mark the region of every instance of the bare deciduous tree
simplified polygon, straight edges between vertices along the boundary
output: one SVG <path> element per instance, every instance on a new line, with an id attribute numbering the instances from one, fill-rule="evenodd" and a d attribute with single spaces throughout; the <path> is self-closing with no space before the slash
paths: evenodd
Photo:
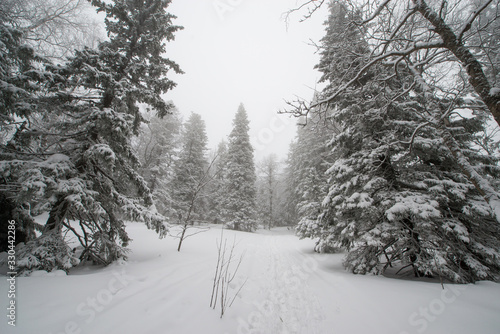
<path id="1" fill-rule="evenodd" d="M 303 3 L 299 6 L 296 8 L 294 8 L 285 13 L 285 17 L 286 21 L 288 21 L 292 13 L 297 12 L 304 10 L 306 11 L 306 15 L 305 13 L 300 21 L 301 22 L 302 22 L 310 18 L 326 1 L 327 0 L 310 0 L 308 1 Z"/>
<path id="2" fill-rule="evenodd" d="M 180 234 L 177 237 L 179 238 L 178 251 L 180 251 L 182 246 L 183 241 L 187 238 L 200 233 L 204 232 L 208 229 L 199 227 L 196 228 L 197 231 L 193 233 L 188 233 L 187 230 L 193 227 L 192 213 L 195 212 L 196 204 L 202 195 L 203 197 L 203 189 L 218 175 L 210 172 L 216 161 L 218 156 L 215 154 L 212 160 L 202 176 L 191 190 L 190 195 L 190 200 L 185 217 L 180 216 L 180 222 L 182 226 Z"/>
<path id="3" fill-rule="evenodd" d="M 444 68 L 447 70 L 446 79 L 435 82 L 442 89 L 448 90 L 450 81 L 464 75 L 473 91 L 487 107 L 497 123 L 500 125 L 500 88 L 496 76 L 500 64 L 498 59 L 500 31 L 500 13 L 498 0 L 471 1 L 455 0 L 432 1 L 418 0 L 393 1 L 389 0 L 379 1 L 346 1 L 354 8 L 358 8 L 364 13 L 362 21 L 351 23 L 366 33 L 373 53 L 364 58 L 364 65 L 352 79 L 315 103 L 304 107 L 308 109 L 331 103 L 343 92 L 361 79 L 372 66 L 379 64 L 393 67 L 396 76 L 400 66 L 406 65 L 416 67 L 426 79 Z M 309 1 L 289 12 L 297 11 L 306 6 L 310 12 L 304 18 L 310 17 L 325 1 Z M 497 42 L 486 47 L 485 43 L 492 40 Z"/>
<path id="4" fill-rule="evenodd" d="M 55 60 L 64 58 L 72 54 L 75 49 L 80 49 L 86 46 L 93 48 L 97 46 L 98 42 L 105 38 L 104 26 L 95 13 L 88 1 L 84 0 L 3 0 L 0 4 L 0 18 L 23 32 L 25 40 L 35 48 L 39 54 Z"/>
<path id="5" fill-rule="evenodd" d="M 229 289 L 236 276 L 243 259 L 243 255 L 240 255 L 234 268 L 233 265 L 236 259 L 235 250 L 235 239 L 228 249 L 227 239 L 223 239 L 223 228 L 221 231 L 221 237 L 217 245 L 218 251 L 218 255 L 212 290 L 210 305 L 215 310 L 218 300 L 219 302 L 221 311 L 220 316 L 222 318 L 227 308 L 231 306 L 246 282 L 246 279 L 231 298 L 229 294 Z"/>

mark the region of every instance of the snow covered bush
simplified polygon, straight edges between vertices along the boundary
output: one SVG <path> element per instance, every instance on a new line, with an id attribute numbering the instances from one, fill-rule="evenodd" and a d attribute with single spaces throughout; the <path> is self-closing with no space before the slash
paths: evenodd
<path id="1" fill-rule="evenodd" d="M 55 270 L 63 270 L 67 272 L 73 267 L 79 264 L 80 261 L 71 248 L 66 243 L 63 239 L 60 233 L 52 232 L 44 234 L 38 238 L 30 241 L 19 250 L 17 254 L 17 260 L 16 262 L 18 275 L 28 275 L 35 270 L 44 270 L 48 272 Z"/>

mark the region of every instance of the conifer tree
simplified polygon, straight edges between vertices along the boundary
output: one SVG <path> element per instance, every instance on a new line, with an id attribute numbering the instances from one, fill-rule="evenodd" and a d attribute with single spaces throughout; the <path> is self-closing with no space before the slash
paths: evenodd
<path id="1" fill-rule="evenodd" d="M 225 221 L 230 228 L 248 231 L 253 231 L 256 227 L 255 215 L 256 181 L 255 167 L 253 157 L 253 147 L 251 146 L 249 134 L 249 122 L 246 110 L 241 103 L 233 121 L 233 128 L 229 136 L 229 140 L 227 152 L 227 171 L 225 183 L 225 190 L 226 196 L 223 202 L 223 213 Z"/>
<path id="2" fill-rule="evenodd" d="M 178 158 L 175 163 L 174 172 L 174 176 L 171 185 L 172 192 L 171 196 L 172 200 L 174 213 L 172 218 L 184 223 L 189 213 L 190 224 L 197 220 L 203 220 L 206 218 L 207 200 L 204 194 L 198 192 L 199 185 L 204 181 L 207 166 L 206 153 L 207 139 L 205 123 L 199 114 L 192 113 L 185 124 L 181 140 L 182 146 Z"/>
<path id="3" fill-rule="evenodd" d="M 56 66 L 35 55 L 33 49 L 25 47 L 13 28 L 2 22 L 9 39 L 2 47 L 2 55 L 10 66 L 6 79 L 14 84 L 2 97 L 2 115 L 12 128 L 11 133 L 2 145 L 2 162 L 0 172 L 8 190 L 8 195 L 19 209 L 13 218 L 19 217 L 24 229 L 30 229 L 33 216 L 48 210 L 49 216 L 40 237 L 30 240 L 18 254 L 19 273 L 38 269 L 51 270 L 55 268 L 67 270 L 82 260 L 91 260 L 104 265 L 126 255 L 129 238 L 125 230 L 124 217 L 141 220 L 164 237 L 167 230 L 163 217 L 147 208 L 153 204 L 151 193 L 145 181 L 137 172 L 138 160 L 131 147 L 131 136 L 137 133 L 143 120 L 137 104 L 144 103 L 162 117 L 169 113 L 171 106 L 160 96 L 175 85 L 166 75 L 169 70 L 180 72 L 177 64 L 164 57 L 165 42 L 172 39 L 179 28 L 172 23 L 173 16 L 165 11 L 171 1 L 159 0 L 134 1 L 116 0 L 112 2 L 95 0 L 92 4 L 105 13 L 109 40 L 100 44 L 97 50 L 87 48 L 76 52 L 67 64 Z M 63 231 L 69 231 L 81 244 L 76 254 L 67 246 Z M 19 57 L 21 49 L 25 56 Z"/>
<path id="4" fill-rule="evenodd" d="M 286 226 L 295 226 L 300 219 L 297 211 L 297 206 L 300 198 L 296 191 L 298 180 L 295 171 L 298 163 L 298 158 L 296 153 L 297 147 L 297 139 L 295 138 L 290 144 L 284 170 L 284 190 L 283 194 L 284 198 L 283 205 L 283 213 L 282 218 Z"/>
<path id="5" fill-rule="evenodd" d="M 278 216 L 280 199 L 280 191 L 279 187 L 280 183 L 280 162 L 275 154 L 272 154 L 265 157 L 260 163 L 258 169 L 259 173 L 257 179 L 257 210 L 259 215 L 259 219 L 266 228 L 270 229 L 278 224 L 279 218 Z"/>
<path id="6" fill-rule="evenodd" d="M 224 200 L 226 196 L 225 191 L 225 184 L 227 173 L 227 143 L 223 139 L 219 144 L 215 153 L 215 158 L 212 174 L 212 182 L 208 185 L 209 201 L 209 211 L 210 221 L 217 224 L 224 222 L 223 207 Z"/>
<path id="7" fill-rule="evenodd" d="M 27 206 L 20 203 L 13 194 L 19 190 L 22 184 L 9 175 L 8 169 L 13 160 L 18 160 L 18 169 L 24 159 L 29 159 L 29 157 L 17 156 L 16 152 L 23 146 L 31 146 L 30 140 L 21 139 L 21 133 L 26 130 L 29 124 L 28 117 L 36 112 L 35 96 L 41 93 L 44 82 L 44 79 L 37 76 L 35 71 L 37 63 L 42 63 L 46 61 L 43 57 L 38 56 L 33 48 L 25 44 L 22 31 L 13 25 L 12 18 L 7 15 L 6 11 L 0 11 L 0 125 L 1 129 L 0 146 L 0 173 L 1 177 L 0 186 L 0 210 L 2 214 L 0 224 L 0 231 L 7 242 L 7 234 L 8 220 L 16 219 L 16 242 L 20 242 L 34 238 L 36 230 L 40 231 L 43 227 L 36 224 Z M 7 243 L 5 241 L 0 249 L 7 250 Z"/>
<path id="8" fill-rule="evenodd" d="M 301 238 L 309 237 L 314 238 L 319 236 L 320 231 L 311 227 L 317 225 L 317 220 L 318 216 L 321 211 L 321 204 L 328 191 L 328 176 L 326 172 L 332 162 L 331 153 L 328 144 L 337 130 L 335 124 L 329 119 L 320 118 L 321 114 L 313 113 L 309 115 L 307 122 L 303 121 L 298 127 L 296 142 L 292 147 L 290 154 L 289 179 L 293 187 L 289 192 L 289 201 L 293 201 L 297 215 L 297 235 Z"/>
<path id="9" fill-rule="evenodd" d="M 457 160 L 457 153 L 475 165 L 475 172 L 493 181 L 499 171 L 493 158 L 471 147 L 471 137 L 485 125 L 482 117 L 469 119 L 450 116 L 449 110 L 462 106 L 457 100 L 431 93 L 431 89 L 424 90 L 414 83 L 422 80 L 410 65 L 398 67 L 398 76 L 391 76 L 387 66 L 373 66 L 329 106 L 333 109 L 332 115 L 341 130 L 330 143 L 335 161 L 328 170 L 330 189 L 323 202 L 323 211 L 311 227 L 317 231 L 319 251 L 332 247 L 343 247 L 349 250 L 343 264 L 354 273 L 380 273 L 392 266 L 402 269 L 407 268 L 416 275 L 443 277 L 455 282 L 471 282 L 483 279 L 495 279 L 500 271 L 498 228 L 487 203 L 462 169 L 463 161 Z M 327 35 L 323 40 L 322 69 L 329 84 L 323 93 L 325 97 L 350 80 L 359 72 L 352 69 L 363 63 L 363 57 L 369 54 L 362 31 L 350 22 L 359 21 L 357 12 L 351 10 L 341 1 L 334 1 L 331 6 Z M 446 126 L 435 120 L 445 120 Z"/>

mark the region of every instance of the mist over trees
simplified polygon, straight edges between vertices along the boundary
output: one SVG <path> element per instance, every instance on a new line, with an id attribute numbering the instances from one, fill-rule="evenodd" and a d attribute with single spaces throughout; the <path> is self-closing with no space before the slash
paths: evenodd
<path id="1" fill-rule="evenodd" d="M 224 199 L 227 194 L 225 193 L 227 169 L 228 162 L 227 157 L 227 142 L 222 139 L 214 153 L 214 162 L 212 170 L 213 178 L 212 182 L 207 186 L 209 187 L 207 192 L 210 193 L 209 199 L 209 212 L 210 222 L 215 223 L 221 223 L 225 222 L 225 217 L 223 211 Z"/>
<path id="2" fill-rule="evenodd" d="M 171 114 L 166 117 L 160 118 L 156 116 L 151 112 L 144 112 L 145 123 L 140 126 L 139 135 L 132 139 L 133 149 L 137 154 L 140 164 L 138 171 L 147 183 L 152 194 L 155 207 L 158 212 L 164 216 L 168 216 L 172 215 L 172 199 L 170 189 L 170 184 L 174 176 L 173 168 L 178 154 L 181 141 L 182 121 L 179 111 L 173 107 Z"/>

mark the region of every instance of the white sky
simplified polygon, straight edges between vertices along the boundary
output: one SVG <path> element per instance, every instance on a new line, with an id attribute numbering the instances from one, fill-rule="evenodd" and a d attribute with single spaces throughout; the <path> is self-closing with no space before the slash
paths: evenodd
<path id="1" fill-rule="evenodd" d="M 286 108 L 285 100 L 293 100 L 296 95 L 309 100 L 313 95 L 313 90 L 320 74 L 312 68 L 319 61 L 314 47 L 310 45 L 310 39 L 316 42 L 324 35 L 323 23 L 328 15 L 326 6 L 305 22 L 299 22 L 305 12 L 293 14 L 290 19 L 288 29 L 282 16 L 289 8 L 295 7 L 301 0 L 174 0 L 167 10 L 178 17 L 173 23 L 184 26 L 184 30 L 177 32 L 176 40 L 167 44 L 167 56 L 178 63 L 186 74 L 170 76 L 179 85 L 165 97 L 173 101 L 185 118 L 192 112 L 199 113 L 206 122 L 210 148 L 215 148 L 222 138 L 227 138 L 232 128 L 232 120 L 240 103 L 244 104 L 250 119 L 250 133 L 257 160 L 274 151 L 281 158 L 285 158 L 288 151 L 288 146 L 295 134 L 295 120 L 286 115 L 277 115 L 277 111 Z"/>

